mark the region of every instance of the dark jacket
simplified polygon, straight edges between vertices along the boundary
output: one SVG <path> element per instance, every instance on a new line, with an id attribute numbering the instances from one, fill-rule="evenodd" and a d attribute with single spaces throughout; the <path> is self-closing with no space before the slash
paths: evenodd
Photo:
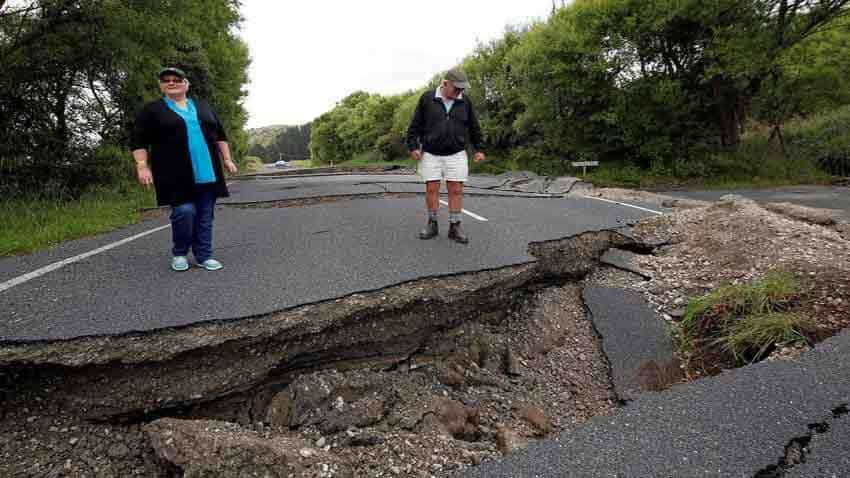
<path id="1" fill-rule="evenodd" d="M 146 104 L 137 117 L 131 140 L 131 150 L 146 149 L 149 154 L 149 162 L 154 181 L 158 205 L 177 205 L 194 201 L 199 187 L 212 188 L 220 198 L 229 196 L 222 169 L 221 154 L 216 143 L 228 141 L 220 121 L 211 106 L 205 101 L 193 98 L 197 110 L 202 131 L 209 149 L 216 180 L 215 184 L 200 186 L 196 185 L 189 150 L 187 128 L 183 119 L 170 109 L 163 99 Z"/>
<path id="2" fill-rule="evenodd" d="M 481 130 L 471 102 L 465 96 L 461 99 L 456 100 L 448 114 L 441 99 L 435 96 L 435 90 L 429 90 L 422 95 L 416 107 L 407 135 L 407 147 L 412 151 L 421 149 L 425 152 L 440 156 L 447 156 L 457 153 L 466 149 L 466 134 L 468 129 L 469 139 L 475 152 L 481 151 Z"/>

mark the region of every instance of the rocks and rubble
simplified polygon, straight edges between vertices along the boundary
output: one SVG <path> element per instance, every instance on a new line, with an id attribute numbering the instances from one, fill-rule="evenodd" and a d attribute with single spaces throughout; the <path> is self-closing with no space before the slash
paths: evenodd
<path id="1" fill-rule="evenodd" d="M 568 257 L 572 260 L 542 260 L 540 265 L 407 284 L 391 290 L 357 295 L 275 316 L 133 339 L 127 343 L 97 338 L 74 344 L 52 344 L 39 349 L 13 349 L 28 365 L 0 370 L 0 477 L 96 477 L 245 476 L 346 477 L 440 477 L 516 450 L 550 434 L 573 429 L 596 415 L 616 412 L 618 405 L 598 336 L 585 314 L 580 284 L 570 282 L 593 270 L 585 281 L 633 289 L 643 294 L 672 325 L 682 318 L 688 298 L 708 292 L 725 282 L 749 281 L 776 267 L 785 267 L 802 278 L 805 302 L 823 328 L 835 331 L 850 325 L 850 245 L 833 224 L 824 226 L 771 211 L 739 197 L 713 204 L 683 201 L 624 191 L 596 191 L 602 198 L 639 200 L 676 208 L 674 213 L 641 221 L 631 231 L 640 243 L 659 245 L 650 253 L 631 254 L 629 259 L 644 275 L 596 265 L 604 249 L 623 246 L 607 232 L 570 242 L 535 246 L 539 257 Z M 658 390 L 677 377 L 675 363 L 644 372 Z M 564 279 L 558 283 L 530 282 L 535 267 Z M 806 347 L 778 348 L 770 358 L 794 360 Z M 352 334 L 363 339 L 352 352 Z"/>
<path id="2" fill-rule="evenodd" d="M 647 219 L 636 225 L 633 232 L 639 241 L 664 244 L 651 254 L 631 256 L 634 267 L 646 272 L 645 277 L 612 268 L 600 268 L 587 280 L 640 291 L 673 326 L 683 318 L 688 299 L 706 294 L 725 283 L 743 283 L 756 280 L 772 269 L 785 269 L 794 273 L 801 284 L 803 305 L 827 336 L 850 325 L 850 243 L 835 227 L 834 212 L 786 205 L 761 206 L 753 201 L 731 195 L 718 202 L 679 210 L 671 214 Z M 793 348 L 776 350 L 774 357 L 793 357 L 803 352 Z M 641 200 L 661 201 L 650 193 L 640 193 Z M 622 199 L 620 192 L 609 193 L 597 192 L 604 197 Z"/>

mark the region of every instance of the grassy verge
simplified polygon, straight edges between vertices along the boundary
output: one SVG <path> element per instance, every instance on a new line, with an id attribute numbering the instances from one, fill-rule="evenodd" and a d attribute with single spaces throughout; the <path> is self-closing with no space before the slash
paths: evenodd
<path id="1" fill-rule="evenodd" d="M 334 163 L 334 166 L 365 167 L 381 167 L 400 166 L 407 169 L 417 169 L 417 163 L 408 157 L 400 157 L 390 161 L 380 159 L 378 155 L 374 153 L 368 152 L 357 155 L 350 160 L 340 163 Z M 484 163 L 476 163 L 470 160 L 470 174 L 498 174 L 510 170 L 518 170 L 517 165 L 504 155 L 490 155 Z"/>
<path id="2" fill-rule="evenodd" d="M 589 173 L 585 179 L 598 187 L 614 187 L 647 189 L 651 190 L 685 188 L 716 189 L 753 189 L 777 187 L 801 184 L 828 184 L 833 178 L 820 170 L 810 161 L 796 161 L 778 162 L 772 165 L 764 165 L 762 173 L 735 169 L 735 161 L 729 161 L 730 166 L 706 175 L 697 176 L 689 175 L 679 175 L 661 172 L 646 171 L 624 163 L 606 163 Z M 742 153 L 734 153 L 735 156 L 742 156 Z M 739 160 L 746 161 L 746 157 Z M 726 157 L 733 155 L 727 153 Z"/>
<path id="3" fill-rule="evenodd" d="M 294 160 L 289 163 L 294 167 L 299 168 L 310 168 L 314 167 L 314 166 L 311 160 Z"/>
<path id="4" fill-rule="evenodd" d="M 381 167 L 400 166 L 404 168 L 415 168 L 415 162 L 408 157 L 401 157 L 391 161 L 382 158 L 381 156 L 374 152 L 366 152 L 355 156 L 351 159 L 347 161 L 339 163 L 334 163 L 334 166 L 347 167 Z"/>
<path id="5" fill-rule="evenodd" d="M 139 208 L 155 206 L 153 192 L 144 190 L 135 185 L 129 184 L 110 188 L 103 188 L 90 191 L 78 199 L 69 201 L 36 199 L 16 199 L 0 202 L 0 257 L 26 253 L 55 246 L 64 241 L 110 231 L 116 228 L 135 223 L 140 220 Z"/>
<path id="6" fill-rule="evenodd" d="M 264 164 L 260 158 L 250 156 L 245 158 L 242 162 L 241 167 L 245 170 L 249 172 L 255 172 L 264 168 Z"/>
<path id="7" fill-rule="evenodd" d="M 767 272 L 761 279 L 749 283 L 724 285 L 710 294 L 689 300 L 679 333 L 679 347 L 691 370 L 698 373 L 714 374 L 725 368 L 740 366 L 761 360 L 777 347 L 792 345 L 799 342 L 812 343 L 817 340 L 818 331 L 813 322 L 799 311 L 800 286 L 794 274 L 781 270 Z"/>

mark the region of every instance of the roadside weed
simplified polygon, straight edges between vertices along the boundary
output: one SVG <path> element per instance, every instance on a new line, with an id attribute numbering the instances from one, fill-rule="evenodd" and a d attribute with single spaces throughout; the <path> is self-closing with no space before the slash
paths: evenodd
<path id="1" fill-rule="evenodd" d="M 678 334 L 680 351 L 691 358 L 691 364 L 708 372 L 717 371 L 722 367 L 737 366 L 761 360 L 776 347 L 807 341 L 816 333 L 816 328 L 810 320 L 792 311 L 799 298 L 799 283 L 793 274 L 785 270 L 777 269 L 768 272 L 760 279 L 748 283 L 723 285 L 712 293 L 689 300 Z"/>
<path id="2" fill-rule="evenodd" d="M 738 364 L 755 362 L 764 358 L 774 346 L 784 346 L 799 342 L 807 341 L 814 332 L 815 326 L 810 320 L 794 313 L 770 313 L 772 314 L 747 316 L 735 322 L 727 329 L 727 333 L 717 338 L 715 343 L 733 356 Z"/>

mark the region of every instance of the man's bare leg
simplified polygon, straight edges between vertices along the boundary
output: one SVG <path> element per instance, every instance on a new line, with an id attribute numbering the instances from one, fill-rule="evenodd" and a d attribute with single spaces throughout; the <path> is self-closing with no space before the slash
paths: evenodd
<path id="1" fill-rule="evenodd" d="M 449 209 L 450 213 L 454 213 L 461 214 L 463 203 L 463 189 L 464 183 L 457 181 L 447 181 L 447 187 L 449 199 Z"/>
<path id="2" fill-rule="evenodd" d="M 463 202 L 463 182 L 455 181 L 447 181 L 447 187 L 449 198 L 450 226 L 449 233 L 449 238 L 461 243 L 467 243 L 468 239 L 461 227 L 461 218 Z"/>
<path id="3" fill-rule="evenodd" d="M 430 214 L 439 210 L 439 201 L 440 181 L 428 181 L 426 184 L 426 206 Z"/>
<path id="4" fill-rule="evenodd" d="M 439 208 L 439 199 L 440 181 L 428 181 L 426 184 L 426 206 L 428 210 L 429 218 L 426 228 L 420 232 L 419 237 L 424 240 L 433 238 L 438 235 L 438 229 L 437 216 Z"/>

